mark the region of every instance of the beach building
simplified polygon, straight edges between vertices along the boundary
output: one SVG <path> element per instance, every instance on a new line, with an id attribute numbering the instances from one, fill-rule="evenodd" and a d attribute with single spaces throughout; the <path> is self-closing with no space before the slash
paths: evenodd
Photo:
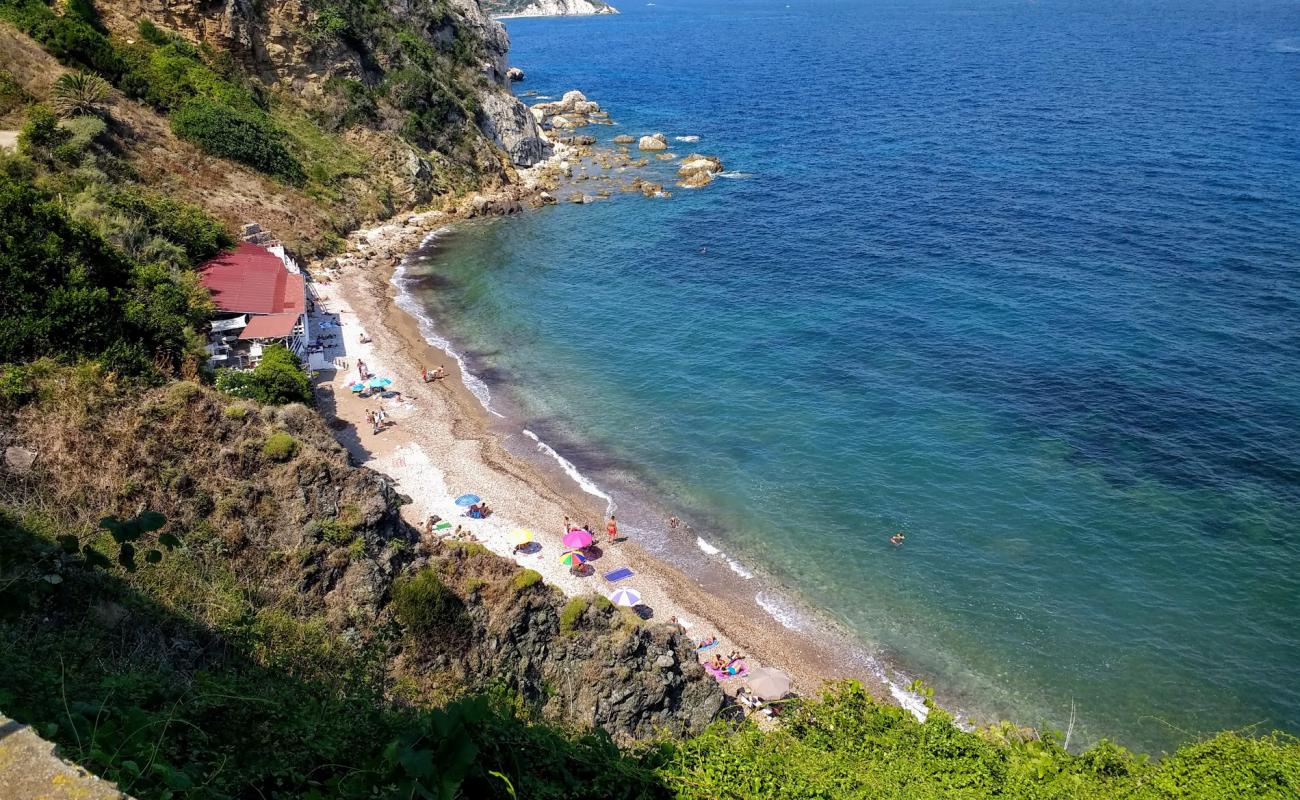
<path id="1" fill-rule="evenodd" d="M 209 291 L 217 308 L 211 324 L 208 343 L 209 364 L 215 367 L 250 368 L 256 365 L 264 348 L 271 343 L 281 343 L 300 357 L 305 357 L 310 334 L 305 280 L 297 266 L 278 244 L 264 245 L 245 240 L 232 251 L 220 254 L 199 266 L 200 280 Z M 254 226 L 246 226 L 245 235 Z"/>

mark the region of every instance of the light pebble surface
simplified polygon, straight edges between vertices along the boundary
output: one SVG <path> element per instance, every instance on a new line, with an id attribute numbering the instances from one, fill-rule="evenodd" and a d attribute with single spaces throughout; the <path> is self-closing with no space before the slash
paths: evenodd
<path id="1" fill-rule="evenodd" d="M 536 572 L 567 595 L 611 592 L 620 585 L 638 589 L 657 624 L 675 618 L 695 641 L 716 635 L 722 644 L 705 655 L 740 649 L 751 668 L 770 663 L 789 672 L 799 693 L 814 692 L 825 678 L 852 677 L 864 680 L 877 696 L 889 697 L 888 688 L 874 671 L 846 667 L 843 651 L 816 646 L 818 636 L 802 636 L 785 629 L 750 602 L 720 594 L 646 553 L 633 541 L 606 544 L 604 505 L 557 471 L 553 475 L 505 451 L 504 438 L 520 431 L 504 431 L 465 387 L 456 359 L 425 341 L 414 319 L 396 306 L 391 277 L 400 258 L 418 247 L 426 235 L 455 220 L 433 211 L 353 234 L 347 251 L 331 269 L 313 268 L 321 309 L 338 315 L 342 327 L 340 369 L 323 372 L 317 381 L 319 406 L 356 462 L 393 478 L 399 491 L 413 499 L 401 512 L 420 531 L 431 514 L 463 527 L 494 552 Z M 559 562 L 563 520 L 566 515 L 577 524 L 591 523 L 604 555 L 591 563 L 596 573 L 578 578 Z M 402 399 L 364 400 L 351 393 L 358 358 L 365 362 L 371 374 L 391 378 Z M 470 520 L 453 501 L 464 492 L 480 495 L 495 512 L 486 520 Z M 517 527 L 531 530 L 542 549 L 533 554 L 513 554 L 509 536 Z M 365 420 L 365 409 L 383 408 L 395 424 L 374 436 Z M 636 571 L 635 577 L 611 586 L 600 576 L 623 565 Z M 424 385 L 421 368 L 446 367 L 449 378 Z M 734 678 L 721 684 L 731 694 L 744 682 Z M 370 341 L 360 343 L 363 331 Z"/>

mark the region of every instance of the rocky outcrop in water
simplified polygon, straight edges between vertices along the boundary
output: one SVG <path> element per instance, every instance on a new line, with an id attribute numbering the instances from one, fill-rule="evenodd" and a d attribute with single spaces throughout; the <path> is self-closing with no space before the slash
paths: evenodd
<path id="1" fill-rule="evenodd" d="M 698 188 L 709 184 L 715 175 L 723 170 L 722 162 L 717 157 L 692 154 L 682 159 L 677 172 L 681 179 L 677 185 L 683 188 Z"/>
<path id="2" fill-rule="evenodd" d="M 655 151 L 666 150 L 668 146 L 667 140 L 664 134 L 660 133 L 641 136 L 637 144 L 639 149 L 645 151 Z"/>
<path id="3" fill-rule="evenodd" d="M 493 16 L 510 17 L 555 16 L 582 16 L 620 13 L 616 8 L 598 0 L 485 0 L 484 5 Z"/>

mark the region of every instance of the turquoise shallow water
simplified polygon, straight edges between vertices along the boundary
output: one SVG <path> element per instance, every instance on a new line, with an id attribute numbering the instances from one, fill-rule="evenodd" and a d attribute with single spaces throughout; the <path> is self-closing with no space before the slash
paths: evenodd
<path id="1" fill-rule="evenodd" d="M 529 72 L 525 87 L 553 96 L 577 86 L 610 109 L 622 127 L 587 129 L 607 140 L 621 132 L 702 136 L 673 149 L 718 154 L 736 175 L 662 201 L 628 196 L 466 227 L 409 272 L 411 290 L 502 403 L 624 506 L 632 494 L 658 498 L 710 541 L 839 620 L 870 646 L 971 714 L 1063 727 L 1074 700 L 1086 739 L 1105 735 L 1146 750 L 1162 750 L 1196 732 L 1252 724 L 1300 731 L 1300 99 L 1300 6 L 1258 2 L 984 2 L 957 0 L 881 3 L 677 0 L 625 7 L 619 17 L 509 21 L 514 62 Z M 909 537 L 898 551 L 885 541 L 897 529 Z"/>

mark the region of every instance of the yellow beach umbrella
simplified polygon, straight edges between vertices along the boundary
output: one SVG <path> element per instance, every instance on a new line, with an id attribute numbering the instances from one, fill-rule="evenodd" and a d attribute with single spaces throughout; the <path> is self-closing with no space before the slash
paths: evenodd
<path id="1" fill-rule="evenodd" d="M 510 534 L 509 541 L 514 546 L 520 546 L 532 542 L 534 538 L 533 532 L 527 529 L 517 528 Z"/>

